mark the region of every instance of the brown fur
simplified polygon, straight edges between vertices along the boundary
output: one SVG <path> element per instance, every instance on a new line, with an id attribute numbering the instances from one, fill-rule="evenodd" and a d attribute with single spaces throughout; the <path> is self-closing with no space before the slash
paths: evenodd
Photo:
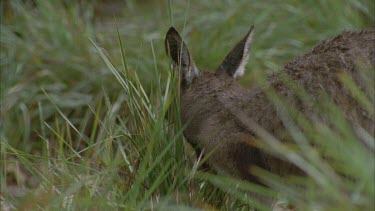
<path id="1" fill-rule="evenodd" d="M 313 115 L 312 109 L 322 93 L 326 93 L 339 107 L 353 125 L 359 125 L 367 130 L 370 134 L 374 134 L 374 117 L 367 113 L 351 96 L 341 83 L 338 77 L 341 73 L 349 74 L 368 96 L 363 78 L 356 63 L 364 60 L 373 67 L 375 66 L 375 30 L 366 30 L 358 32 L 345 32 L 330 40 L 324 41 L 304 55 L 293 60 L 286 64 L 281 72 L 287 74 L 292 80 L 305 89 L 314 102 L 308 103 L 302 103 L 288 87 L 283 84 L 279 77 L 280 72 L 269 77 L 265 86 L 251 89 L 247 89 L 240 86 L 237 81 L 223 71 L 205 72 L 198 76 L 193 78 L 189 85 L 182 85 L 181 98 L 181 111 L 182 121 L 188 125 L 184 133 L 187 140 L 193 145 L 207 153 L 214 150 L 208 159 L 208 163 L 220 172 L 225 174 L 255 182 L 261 182 L 251 174 L 250 169 L 254 165 L 283 174 L 290 170 L 287 164 L 280 160 L 268 157 L 258 147 L 253 147 L 256 136 L 232 111 L 239 110 L 276 137 L 280 139 L 286 139 L 285 127 L 280 119 L 278 110 L 270 101 L 265 94 L 265 90 L 271 87 L 290 104 L 295 106 L 305 117 Z"/>

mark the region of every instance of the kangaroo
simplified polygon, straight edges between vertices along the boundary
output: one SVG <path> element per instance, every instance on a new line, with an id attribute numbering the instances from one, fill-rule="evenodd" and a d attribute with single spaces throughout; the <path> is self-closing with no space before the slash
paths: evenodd
<path id="1" fill-rule="evenodd" d="M 322 93 L 326 93 L 333 101 L 346 115 L 347 120 L 374 135 L 374 112 L 370 113 L 363 109 L 344 88 L 338 77 L 339 73 L 344 73 L 352 77 L 367 95 L 372 94 L 365 90 L 365 78 L 361 76 L 357 63 L 358 60 L 365 61 L 372 67 L 371 72 L 375 64 L 375 30 L 352 31 L 344 32 L 335 38 L 322 42 L 304 55 L 293 60 L 286 64 L 282 70 L 268 77 L 266 86 L 247 89 L 241 86 L 237 81 L 245 72 L 245 67 L 248 61 L 254 33 L 254 26 L 252 26 L 248 33 L 238 42 L 215 71 L 200 72 L 197 67 L 191 54 L 176 29 L 171 27 L 165 37 L 165 47 L 175 69 L 179 70 L 181 78 L 180 110 L 183 123 L 188 125 L 183 133 L 187 140 L 196 150 L 197 154 L 209 154 L 207 161 L 209 166 L 224 174 L 252 182 L 262 184 L 260 180 L 252 174 L 251 167 L 256 166 L 282 174 L 288 172 L 296 172 L 300 170 L 279 159 L 271 157 L 254 145 L 258 138 L 255 131 L 248 127 L 240 117 L 244 115 L 276 137 L 282 140 L 287 139 L 286 130 L 278 110 L 266 95 L 265 88 L 272 87 L 276 93 L 284 98 L 288 104 L 295 106 L 303 115 L 311 116 L 314 102 L 309 105 L 301 102 L 291 89 L 286 86 L 278 76 L 282 72 L 303 88 L 313 100 L 317 100 Z M 375 99 L 371 95 L 368 99 Z"/>

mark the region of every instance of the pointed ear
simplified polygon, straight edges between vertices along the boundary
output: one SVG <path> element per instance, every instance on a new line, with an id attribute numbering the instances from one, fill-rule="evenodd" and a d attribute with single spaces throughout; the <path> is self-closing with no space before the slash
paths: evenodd
<path id="1" fill-rule="evenodd" d="M 217 72 L 225 72 L 231 76 L 231 77 L 236 78 L 241 77 L 244 73 L 246 64 L 247 64 L 249 58 L 251 45 L 252 45 L 252 39 L 254 32 L 254 24 L 246 35 L 231 51 L 225 58 L 224 60 L 218 68 Z"/>
<path id="2" fill-rule="evenodd" d="M 165 42 L 165 47 L 167 54 L 171 57 L 174 68 L 175 68 L 182 71 L 183 81 L 184 84 L 190 84 L 194 77 L 196 77 L 199 75 L 199 71 L 196 66 L 193 60 L 191 55 L 188 50 L 185 44 L 179 34 L 174 27 L 171 27 L 168 31 L 166 35 Z"/>

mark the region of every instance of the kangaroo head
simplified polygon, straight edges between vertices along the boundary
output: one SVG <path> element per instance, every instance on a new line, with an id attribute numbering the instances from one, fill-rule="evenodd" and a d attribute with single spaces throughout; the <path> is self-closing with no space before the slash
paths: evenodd
<path id="1" fill-rule="evenodd" d="M 241 93 L 242 89 L 239 85 L 237 79 L 241 77 L 244 73 L 249 56 L 253 36 L 254 26 L 252 26 L 249 31 L 235 46 L 225 58 L 215 71 L 200 72 L 197 67 L 190 52 L 175 28 L 171 27 L 167 33 L 165 41 L 165 48 L 172 61 L 173 67 L 180 73 L 181 83 L 181 112 L 183 123 L 190 123 L 185 132 L 190 143 L 198 142 L 205 146 L 209 143 L 201 143 L 208 138 L 195 138 L 190 136 L 195 136 L 206 126 L 204 121 L 200 121 L 197 116 L 210 118 L 218 114 L 217 109 L 223 109 L 217 99 L 223 96 L 233 98 Z M 197 122 L 192 122 L 195 118 Z M 195 142 L 194 139 L 200 139 Z M 208 131 L 203 132 L 207 133 Z"/>
<path id="2" fill-rule="evenodd" d="M 239 85 L 238 80 L 244 73 L 247 62 L 248 62 L 254 29 L 253 25 L 249 31 L 235 46 L 229 53 L 215 71 L 200 72 L 196 65 L 190 52 L 177 31 L 172 26 L 166 34 L 165 44 L 166 52 L 170 56 L 174 68 L 180 73 L 181 83 L 181 110 L 182 120 L 186 123 L 191 122 L 197 114 L 203 113 L 209 117 L 215 116 L 217 113 L 216 108 L 222 108 L 217 98 L 224 97 L 236 98 L 245 90 Z M 193 122 L 188 127 L 185 134 L 189 134 L 189 132 L 196 134 L 203 128 L 202 122 Z M 192 138 L 187 137 L 190 143 Z M 235 99 L 230 103 L 236 103 Z"/>
<path id="3" fill-rule="evenodd" d="M 233 116 L 225 107 L 234 104 L 240 105 L 242 96 L 247 91 L 239 85 L 238 80 L 244 73 L 249 56 L 252 40 L 254 27 L 252 26 L 248 33 L 240 40 L 225 58 L 215 71 L 200 72 L 197 67 L 191 54 L 177 31 L 172 26 L 167 33 L 165 41 L 165 48 L 172 61 L 174 68 L 180 73 L 181 85 L 180 108 L 181 116 L 183 123 L 188 125 L 184 132 L 186 138 L 200 154 L 201 149 L 208 153 L 213 150 L 217 151 L 211 155 L 209 159 L 209 163 L 221 172 L 230 172 L 231 176 L 240 174 L 233 165 L 236 165 L 235 160 L 243 160 L 241 156 L 234 148 L 243 149 L 243 141 L 248 140 L 248 133 L 236 124 Z"/>

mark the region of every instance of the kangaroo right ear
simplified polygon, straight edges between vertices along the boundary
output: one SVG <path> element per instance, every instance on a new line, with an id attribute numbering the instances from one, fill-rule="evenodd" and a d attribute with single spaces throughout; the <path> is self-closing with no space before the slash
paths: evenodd
<path id="1" fill-rule="evenodd" d="M 250 29 L 248 33 L 246 35 L 231 51 L 225 58 L 217 70 L 219 72 L 225 72 L 230 76 L 234 78 L 236 78 L 241 77 L 244 73 L 246 64 L 247 64 L 249 58 L 250 50 L 252 42 L 252 38 L 254 33 L 254 24 Z"/>
<path id="2" fill-rule="evenodd" d="M 183 81 L 184 84 L 190 84 L 194 77 L 195 77 L 199 75 L 199 71 L 196 66 L 192 58 L 192 57 L 187 48 L 181 37 L 174 27 L 171 27 L 168 31 L 166 35 L 165 42 L 165 48 L 167 53 L 171 58 L 175 69 L 179 69 L 179 67 L 182 71 Z"/>

